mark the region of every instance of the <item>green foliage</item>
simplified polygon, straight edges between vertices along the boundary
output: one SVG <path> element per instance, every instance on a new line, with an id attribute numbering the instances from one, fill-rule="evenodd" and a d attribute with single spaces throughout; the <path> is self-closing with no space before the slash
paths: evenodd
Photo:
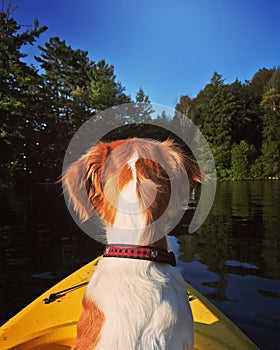
<path id="1" fill-rule="evenodd" d="M 114 73 L 114 69 L 113 65 L 108 65 L 103 59 L 96 64 L 95 63 L 89 72 L 90 82 L 90 89 L 89 94 L 90 102 L 90 106 L 95 112 L 99 112 L 111 107 L 115 105 L 119 105 L 130 101 L 129 97 L 124 94 L 124 90 L 125 90 L 119 82 L 116 82 L 116 77 Z"/>
<path id="2" fill-rule="evenodd" d="M 199 94 L 195 99 L 196 107 L 196 113 L 195 120 L 200 129 L 210 146 L 215 160 L 218 176 L 221 176 L 222 169 L 229 169 L 230 165 L 230 147 L 232 140 L 231 131 L 232 133 L 232 122 L 237 105 L 235 97 L 228 87 L 228 86 L 224 84 L 224 80 L 221 75 L 215 72 L 210 83 Z"/>
<path id="3" fill-rule="evenodd" d="M 273 69 L 262 68 L 254 75 L 250 83 L 250 92 L 252 96 L 256 99 L 258 104 L 261 101 L 265 88 L 266 85 L 270 79 L 273 73 Z"/>
<path id="4" fill-rule="evenodd" d="M 117 81 L 113 66 L 102 60 L 95 62 L 90 59 L 87 52 L 72 47 L 58 37 L 53 37 L 43 46 L 39 46 L 40 55 L 35 58 L 40 65 L 40 71 L 24 62 L 25 55 L 21 52 L 25 45 L 34 45 L 37 38 L 48 28 L 39 26 L 38 20 L 28 29 L 19 25 L 11 16 L 10 7 L 6 12 L 0 12 L 0 153 L 2 161 L 0 171 L 2 178 L 12 178 L 29 177 L 41 181 L 47 178 L 56 179 L 60 175 L 63 158 L 68 144 L 77 129 L 88 119 L 96 116 L 97 128 L 99 120 L 96 115 L 105 109 L 133 101 L 125 93 L 125 88 Z M 194 99 L 182 94 L 176 108 L 178 112 L 171 118 L 165 114 L 155 116 L 149 98 L 141 87 L 136 95 L 134 107 L 127 112 L 129 124 L 125 130 L 116 130 L 107 137 L 111 139 L 135 136 L 153 137 L 162 139 L 169 136 L 167 131 L 170 125 L 179 137 L 187 138 L 190 119 L 197 125 L 208 142 L 215 159 L 218 178 L 246 179 L 252 177 L 267 177 L 280 176 L 280 68 L 267 69 L 262 68 L 253 76 L 252 80 L 242 83 L 237 80 L 231 84 L 226 84 L 222 75 L 215 71 L 209 82 Z M 163 128 L 156 132 L 154 127 L 146 125 L 154 117 Z M 199 148 L 198 153 L 207 164 L 207 158 Z M 112 116 L 112 123 L 121 116 Z M 193 140 L 199 145 L 199 137 Z"/>
<path id="5" fill-rule="evenodd" d="M 252 173 L 251 168 L 256 156 L 256 150 L 254 146 L 253 145 L 249 145 L 246 141 L 242 140 L 239 144 L 234 145 L 231 152 L 231 177 L 235 180 L 243 180 L 247 179 L 252 178 Z"/>
<path id="6" fill-rule="evenodd" d="M 261 103 L 263 109 L 263 113 L 262 117 L 263 125 L 262 133 L 263 139 L 261 151 L 262 151 L 261 160 L 263 164 L 263 174 L 266 176 L 272 176 L 280 174 L 280 68 L 275 69 L 271 77 L 266 86 Z"/>
<path id="7" fill-rule="evenodd" d="M 40 64 L 42 73 L 38 74 L 36 70 L 22 61 L 24 57 L 21 50 L 24 45 L 32 45 L 46 27 L 39 28 L 38 20 L 34 20 L 34 28 L 25 31 L 15 20 L 10 18 L 8 13 L 0 12 L 0 19 L 1 34 L 0 39 L 0 72 L 1 76 L 0 97 L 0 115 L 1 119 L 0 138 L 1 154 L 5 170 L 1 173 L 19 177 L 26 176 L 41 181 L 47 178 L 56 179 L 60 175 L 62 163 L 67 146 L 73 135 L 83 122 L 93 116 L 100 111 L 115 105 L 130 101 L 122 86 L 116 79 L 113 66 L 108 64 L 103 60 L 96 63 L 90 60 L 86 51 L 76 50 L 57 37 L 53 37 L 43 47 L 39 46 L 41 53 L 36 59 Z"/>
<path id="8" fill-rule="evenodd" d="M 142 87 L 140 87 L 136 95 L 136 103 L 150 103 L 149 98 L 149 96 L 145 95 L 144 91 Z"/>
<path id="9" fill-rule="evenodd" d="M 181 113 L 189 119 L 192 120 L 194 119 L 194 111 L 195 105 L 193 101 L 190 97 L 186 95 L 182 95 L 180 98 L 180 102 L 177 104 L 176 105 L 176 110 Z"/>
<path id="10" fill-rule="evenodd" d="M 6 168 L 15 168 L 14 164 L 17 164 L 16 169 L 20 169 L 24 173 L 28 172 L 25 150 L 26 145 L 25 141 L 29 134 L 34 134 L 33 111 L 37 102 L 36 96 L 40 79 L 34 68 L 29 66 L 21 60 L 26 56 L 21 51 L 22 47 L 26 45 L 33 45 L 36 40 L 47 27 L 39 27 L 38 20 L 35 20 L 32 28 L 24 31 L 10 15 L 9 8 L 6 13 L 0 12 L 0 91 L 0 117 L 1 121 L 0 132 L 0 154 Z"/>
<path id="11" fill-rule="evenodd" d="M 145 94 L 144 90 L 140 87 L 136 95 L 134 104 L 133 109 L 134 110 L 130 110 L 130 122 L 133 122 L 137 124 L 142 123 L 147 123 L 151 122 L 152 114 L 154 111 L 151 104 L 150 103 L 149 96 Z"/>
<path id="12" fill-rule="evenodd" d="M 269 69 L 263 68 L 254 75 L 251 81 L 243 84 L 237 80 L 231 84 L 226 84 L 222 76 L 215 71 L 209 83 L 193 100 L 186 96 L 181 96 L 180 101 L 176 108 L 194 121 L 208 142 L 215 160 L 218 177 L 222 178 L 243 179 L 257 177 L 273 176 L 279 174 L 280 140 L 279 114 L 280 96 L 280 80 L 279 69 Z M 177 122 L 182 129 L 183 125 Z"/>

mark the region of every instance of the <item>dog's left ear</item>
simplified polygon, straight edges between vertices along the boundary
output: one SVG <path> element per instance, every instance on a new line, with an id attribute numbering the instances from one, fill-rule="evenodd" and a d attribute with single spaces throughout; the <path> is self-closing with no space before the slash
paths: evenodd
<path id="1" fill-rule="evenodd" d="M 91 148 L 89 152 L 78 160 L 70 165 L 64 173 L 61 179 L 63 186 L 64 193 L 68 196 L 70 202 L 82 221 L 83 222 L 89 219 L 93 215 L 94 209 L 98 208 L 104 198 L 101 181 L 101 175 L 105 161 L 110 152 L 109 144 L 103 143 L 99 143 Z"/>

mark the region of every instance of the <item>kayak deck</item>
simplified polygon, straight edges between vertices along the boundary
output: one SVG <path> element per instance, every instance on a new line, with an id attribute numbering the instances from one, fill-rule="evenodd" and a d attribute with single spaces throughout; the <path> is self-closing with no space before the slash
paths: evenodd
<path id="1" fill-rule="evenodd" d="M 98 258 L 84 266 L 57 284 L 34 301 L 12 318 L 0 328 L 0 349 L 5 350 L 11 349 L 26 350 L 69 350 L 73 344 L 76 336 L 76 325 L 82 310 L 82 300 L 86 287 L 86 282 L 88 282 L 100 258 Z M 233 323 L 202 295 L 186 282 L 186 287 L 190 297 L 190 303 L 194 319 L 195 339 L 195 350 L 213 349 L 218 350 L 222 349 L 235 350 L 233 349 L 251 350 L 258 349 Z M 45 299 L 49 299 L 50 303 L 45 303 Z M 72 289 L 73 285 L 78 287 Z"/>

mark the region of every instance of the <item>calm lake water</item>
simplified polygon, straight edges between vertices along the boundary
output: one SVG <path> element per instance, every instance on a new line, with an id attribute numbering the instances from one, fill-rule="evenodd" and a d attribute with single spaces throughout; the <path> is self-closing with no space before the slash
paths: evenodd
<path id="1" fill-rule="evenodd" d="M 280 337 L 280 219 L 280 182 L 258 181 L 219 183 L 213 207 L 206 221 L 194 235 L 187 234 L 187 226 L 192 214 L 191 210 L 186 212 L 185 216 L 169 238 L 178 259 L 178 264 L 183 270 L 185 279 L 201 292 L 217 306 L 263 350 L 279 349 Z M 0 323 L 3 323 L 45 290 L 70 273 L 102 253 L 103 246 L 86 235 L 74 224 L 57 187 L 48 185 L 39 185 L 30 190 L 1 189 L 0 194 L 1 213 L 0 218 Z"/>

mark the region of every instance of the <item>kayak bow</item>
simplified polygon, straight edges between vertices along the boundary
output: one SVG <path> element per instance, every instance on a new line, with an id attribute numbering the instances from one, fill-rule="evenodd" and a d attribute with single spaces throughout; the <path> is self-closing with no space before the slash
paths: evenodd
<path id="1" fill-rule="evenodd" d="M 63 350 L 70 349 L 74 342 L 76 335 L 76 325 L 82 310 L 82 300 L 86 286 L 101 256 L 76 271 L 57 284 L 34 301 L 12 318 L 0 328 L 0 349 L 5 350 L 11 349 L 24 350 Z M 225 350 L 256 350 L 259 348 L 249 339 L 220 311 L 202 295 L 190 285 L 186 282 L 186 287 L 189 295 L 190 305 L 193 313 L 195 334 L 195 349 L 200 350 L 206 349 Z"/>

